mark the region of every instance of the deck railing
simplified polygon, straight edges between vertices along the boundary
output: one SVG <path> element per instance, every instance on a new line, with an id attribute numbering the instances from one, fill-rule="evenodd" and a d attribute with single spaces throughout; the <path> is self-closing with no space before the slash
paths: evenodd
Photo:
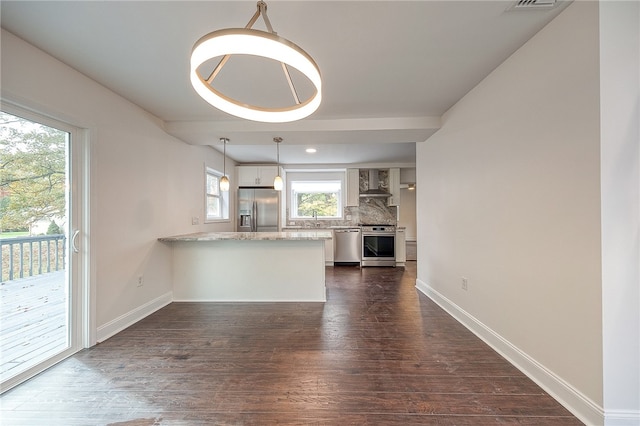
<path id="1" fill-rule="evenodd" d="M 2 257 L 0 264 L 0 277 L 2 282 L 9 281 L 17 279 L 65 269 L 66 249 L 66 237 L 62 234 L 50 235 L 26 237 L 20 237 L 0 239 L 0 249 Z"/>

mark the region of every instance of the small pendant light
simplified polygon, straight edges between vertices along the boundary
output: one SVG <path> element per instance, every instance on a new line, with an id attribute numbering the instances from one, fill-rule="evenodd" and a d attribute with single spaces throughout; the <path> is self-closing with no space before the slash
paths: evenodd
<path id="1" fill-rule="evenodd" d="M 223 175 L 220 180 L 219 182 L 219 186 L 221 191 L 225 192 L 229 191 L 230 186 L 230 182 L 226 174 L 226 145 L 229 141 L 229 139 L 227 138 L 220 138 L 220 140 L 223 144 Z"/>
<path id="2" fill-rule="evenodd" d="M 282 141 L 282 137 L 274 137 L 273 140 L 276 144 L 277 148 L 277 176 L 275 177 L 273 185 L 275 190 L 280 191 L 282 191 L 283 187 L 283 180 L 281 176 L 280 175 L 279 154 L 279 145 Z"/>

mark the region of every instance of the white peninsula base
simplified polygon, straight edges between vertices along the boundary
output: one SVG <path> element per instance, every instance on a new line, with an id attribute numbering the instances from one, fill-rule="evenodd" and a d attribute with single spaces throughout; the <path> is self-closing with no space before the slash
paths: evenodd
<path id="1" fill-rule="evenodd" d="M 326 302 L 325 273 L 325 240 L 332 238 L 330 233 L 311 236 L 307 233 L 284 233 L 228 233 L 202 234 L 196 239 L 190 236 L 164 238 L 160 241 L 171 242 L 173 249 L 173 300 L 181 301 L 275 302 L 279 301 L 294 302 Z"/>

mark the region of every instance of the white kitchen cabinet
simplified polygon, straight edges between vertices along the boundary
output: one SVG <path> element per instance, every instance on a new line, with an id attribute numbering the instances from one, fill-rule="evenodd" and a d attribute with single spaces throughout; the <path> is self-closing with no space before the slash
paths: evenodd
<path id="1" fill-rule="evenodd" d="M 404 228 L 397 228 L 396 231 L 395 247 L 396 261 L 396 266 L 406 266 L 406 233 Z"/>
<path id="2" fill-rule="evenodd" d="M 273 165 L 267 166 L 236 166 L 236 174 L 238 186 L 249 186 L 272 187 L 274 180 L 277 175 L 277 166 Z"/>
<path id="3" fill-rule="evenodd" d="M 400 168 L 390 168 L 388 176 L 389 176 L 389 191 L 391 195 L 388 199 L 388 206 L 400 206 Z"/>
<path id="4" fill-rule="evenodd" d="M 334 244 L 333 239 L 331 240 L 325 240 L 325 265 L 329 266 L 333 266 L 334 258 Z M 334 237 L 332 238 L 335 238 L 335 234 Z"/>
<path id="5" fill-rule="evenodd" d="M 346 178 L 346 207 L 355 206 L 355 207 L 359 206 L 359 169 L 347 169 Z"/>

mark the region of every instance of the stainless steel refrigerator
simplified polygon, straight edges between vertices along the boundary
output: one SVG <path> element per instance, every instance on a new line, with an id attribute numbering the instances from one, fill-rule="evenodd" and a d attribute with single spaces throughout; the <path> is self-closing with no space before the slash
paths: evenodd
<path id="1" fill-rule="evenodd" d="M 237 231 L 242 232 L 277 232 L 279 220 L 279 192 L 271 188 L 238 188 Z"/>

